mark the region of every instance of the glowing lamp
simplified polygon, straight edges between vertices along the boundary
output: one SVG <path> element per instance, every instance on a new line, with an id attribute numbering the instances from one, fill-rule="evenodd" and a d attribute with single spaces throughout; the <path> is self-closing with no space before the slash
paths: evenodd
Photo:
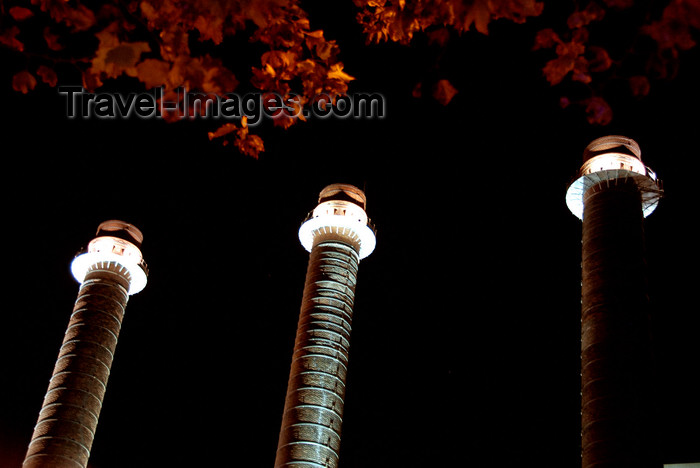
<path id="1" fill-rule="evenodd" d="M 113 262 L 119 264 L 128 272 L 130 279 L 129 295 L 133 295 L 143 290 L 147 283 L 148 269 L 141 252 L 140 247 L 143 237 L 140 231 L 130 224 L 117 220 L 105 221 L 98 227 L 97 236 L 88 245 L 87 249 L 76 256 L 71 265 L 71 271 L 75 279 L 82 284 L 91 266 L 103 262 Z"/>
<path id="2" fill-rule="evenodd" d="M 650 215 L 657 207 L 661 191 L 661 183 L 651 169 L 643 164 L 641 157 L 641 150 L 635 141 L 627 137 L 616 135 L 611 135 L 596 139 L 586 147 L 583 157 L 584 162 L 567 191 L 566 202 L 570 211 L 580 219 L 583 219 L 584 197 L 589 188 L 602 182 L 610 182 L 621 179 L 632 180 L 636 183 L 640 190 L 644 217 Z"/>

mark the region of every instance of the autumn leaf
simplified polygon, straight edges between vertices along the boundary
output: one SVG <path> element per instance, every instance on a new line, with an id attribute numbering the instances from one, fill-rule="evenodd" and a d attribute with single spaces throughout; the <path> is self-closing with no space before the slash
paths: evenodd
<path id="1" fill-rule="evenodd" d="M 444 106 L 448 104 L 459 91 L 446 79 L 441 79 L 435 84 L 433 91 L 433 97 Z"/>
<path id="2" fill-rule="evenodd" d="M 246 117 L 241 118 L 241 127 L 229 122 L 219 127 L 216 131 L 208 133 L 209 139 L 222 138 L 231 135 L 233 144 L 242 154 L 257 159 L 260 153 L 264 151 L 264 145 L 262 139 L 258 135 L 250 134 Z M 225 146 L 229 144 L 230 139 L 226 139 L 221 143 Z"/>
<path id="3" fill-rule="evenodd" d="M 691 0 L 671 0 L 669 4 L 664 8 L 661 19 L 643 27 L 642 31 L 654 39 L 657 43 L 660 49 L 672 51 L 673 55 L 677 56 L 678 50 L 687 50 L 695 46 L 695 42 L 690 31 L 691 28 L 700 29 L 700 2 Z"/>
<path id="4" fill-rule="evenodd" d="M 234 142 L 235 145 L 243 155 L 249 156 L 257 159 L 260 153 L 264 151 L 264 146 L 262 138 L 258 135 L 246 133 L 244 136 L 237 138 Z"/>
<path id="5" fill-rule="evenodd" d="M 313 52 L 316 57 L 323 61 L 328 61 L 333 59 L 338 52 L 339 48 L 334 40 L 329 41 L 324 38 L 323 30 L 315 30 L 317 31 L 305 32 L 305 43 L 308 49 Z"/>
<path id="6" fill-rule="evenodd" d="M 427 34 L 429 44 L 435 44 L 443 48 L 448 42 L 450 38 L 450 34 L 448 29 L 444 27 L 440 27 L 440 28 L 426 32 L 426 36 Z"/>
<path id="7" fill-rule="evenodd" d="M 36 78 L 28 71 L 24 70 L 14 75 L 12 79 L 12 86 L 15 91 L 21 92 L 25 94 L 34 89 L 37 83 Z"/>
<path id="8" fill-rule="evenodd" d="M 150 51 L 150 47 L 147 42 L 121 42 L 117 36 L 118 26 L 116 21 L 103 30 L 96 34 L 99 41 L 99 45 L 95 55 L 92 60 L 91 73 L 106 78 L 116 78 L 124 73 L 130 76 L 134 77 L 138 75 L 136 65 L 139 60 L 142 53 Z"/>
<path id="9" fill-rule="evenodd" d="M 567 56 L 563 56 L 551 60 L 546 63 L 543 69 L 543 73 L 550 85 L 554 86 L 562 82 L 566 75 L 574 69 L 575 59 Z"/>
<path id="10" fill-rule="evenodd" d="M 587 84 L 591 82 L 592 78 L 589 72 L 589 62 L 582 56 L 577 56 L 574 61 L 574 65 L 572 71 L 572 75 L 571 80 Z"/>
<path id="11" fill-rule="evenodd" d="M 608 125 L 611 121 L 613 116 L 611 107 L 609 105 L 602 97 L 594 96 L 583 101 L 585 108 L 586 117 L 589 123 L 595 125 Z"/>
<path id="12" fill-rule="evenodd" d="M 200 33 L 200 40 L 210 40 L 215 44 L 220 44 L 223 40 L 223 34 L 224 14 L 216 4 L 214 1 L 211 8 L 216 8 L 219 10 L 219 14 L 209 15 L 198 15 L 193 25 Z"/>
<path id="13" fill-rule="evenodd" d="M 343 82 L 348 82 L 354 80 L 355 78 L 349 75 L 343 71 L 343 63 L 336 63 L 331 66 L 326 76 L 330 79 L 335 79 L 339 80 Z"/>
<path id="14" fill-rule="evenodd" d="M 574 72 L 573 76 L 576 81 L 588 82 L 586 61 L 580 57 L 585 51 L 585 46 L 577 41 L 572 41 L 568 42 L 562 42 L 557 45 L 555 49 L 558 57 L 547 62 L 542 70 L 545 76 L 550 85 L 555 85 L 560 83 L 566 76 L 570 72 Z"/>
<path id="15" fill-rule="evenodd" d="M 148 89 L 162 86 L 167 80 L 170 70 L 170 64 L 162 60 L 149 58 L 142 61 L 136 65 L 136 75 L 140 81 L 144 83 L 144 86 Z"/>
<path id="16" fill-rule="evenodd" d="M 537 50 L 545 48 L 552 48 L 559 44 L 563 42 L 560 38 L 558 34 L 551 28 L 547 28 L 537 32 L 532 50 Z"/>
<path id="17" fill-rule="evenodd" d="M 588 68 L 591 72 L 595 73 L 605 71 L 609 69 L 613 63 L 613 62 L 607 51 L 601 47 L 594 46 L 586 48 L 588 53 L 589 53 L 591 57 L 588 61 Z"/>
<path id="18" fill-rule="evenodd" d="M 50 28 L 48 26 L 43 29 L 43 36 L 48 48 L 53 51 L 59 51 L 63 49 L 63 45 L 59 44 L 59 36 L 51 32 Z"/>
<path id="19" fill-rule="evenodd" d="M 59 23 L 63 23 L 67 26 L 74 32 L 86 31 L 96 24 L 96 17 L 93 11 L 85 5 L 79 4 L 75 7 L 71 6 L 68 2 L 51 2 L 49 7 L 47 2 L 42 4 L 42 11 L 48 10 L 53 20 Z"/>
<path id="20" fill-rule="evenodd" d="M 629 86 L 631 92 L 634 97 L 642 97 L 648 95 L 650 88 L 650 82 L 646 76 L 636 75 L 638 76 L 633 76 L 628 79 Z"/>
<path id="21" fill-rule="evenodd" d="M 42 81 L 52 87 L 55 87 L 58 81 L 58 78 L 54 70 L 46 66 L 42 65 L 38 67 L 36 72 L 42 79 Z"/>
<path id="22" fill-rule="evenodd" d="M 250 134 L 246 116 L 242 116 L 240 126 L 230 122 L 228 122 L 219 127 L 216 131 L 207 133 L 210 140 L 223 137 L 232 136 L 234 144 L 243 154 L 257 158 L 259 153 L 265 150 L 260 137 Z M 230 139 L 225 139 L 222 144 L 225 145 L 229 144 Z"/>
<path id="23" fill-rule="evenodd" d="M 231 123 L 226 123 L 218 128 L 215 132 L 208 132 L 208 137 L 210 141 L 216 138 L 220 138 L 233 132 L 238 128 L 235 124 Z"/>
<path id="24" fill-rule="evenodd" d="M 266 73 L 273 77 L 288 81 L 294 77 L 294 69 L 298 58 L 294 52 L 281 50 L 273 50 L 264 53 L 261 57 L 261 61 Z"/>
<path id="25" fill-rule="evenodd" d="M 81 75 L 82 81 L 82 85 L 87 91 L 92 92 L 101 87 L 103 83 L 98 73 L 93 73 L 92 69 L 83 70 Z"/>
<path id="26" fill-rule="evenodd" d="M 0 36 L 0 44 L 2 44 L 18 51 L 24 51 L 24 44 L 15 37 L 21 32 L 17 26 L 13 26 L 4 31 Z"/>
<path id="27" fill-rule="evenodd" d="M 422 82 L 418 82 L 413 88 L 411 93 L 414 98 L 418 98 L 422 97 Z"/>
<path id="28" fill-rule="evenodd" d="M 524 23 L 530 17 L 536 17 L 542 14 L 544 7 L 544 3 L 536 0 L 490 0 L 489 5 L 492 15 L 493 20 L 502 18 L 510 20 L 516 23 Z"/>
<path id="29" fill-rule="evenodd" d="M 489 7 L 489 0 L 475 0 L 467 10 L 462 20 L 462 28 L 467 31 L 473 23 L 476 30 L 484 35 L 488 35 L 488 25 L 491 19 L 491 13 Z"/>
<path id="30" fill-rule="evenodd" d="M 231 71 L 224 67 L 220 59 L 205 55 L 201 57 L 194 57 L 182 55 L 178 57 L 172 64 L 166 82 L 167 86 L 172 89 L 182 86 L 189 90 L 198 90 L 207 93 L 216 94 L 220 95 L 228 92 L 232 92 L 237 86 L 238 82 L 234 75 Z"/>
<path id="31" fill-rule="evenodd" d="M 567 26 L 571 29 L 581 28 L 591 23 L 591 22 L 601 20 L 605 15 L 605 10 L 601 6 L 594 2 L 589 2 L 583 10 L 576 10 L 567 18 Z"/>
<path id="32" fill-rule="evenodd" d="M 33 16 L 35 14 L 29 9 L 24 7 L 16 6 L 12 6 L 8 11 L 10 15 L 16 21 L 22 21 L 27 19 Z"/>

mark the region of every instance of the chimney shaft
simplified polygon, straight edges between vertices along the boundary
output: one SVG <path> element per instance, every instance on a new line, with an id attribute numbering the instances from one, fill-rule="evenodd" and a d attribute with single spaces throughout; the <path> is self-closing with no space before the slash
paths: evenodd
<path id="1" fill-rule="evenodd" d="M 129 295 L 134 293 L 134 284 L 141 288 L 145 286 L 146 270 L 139 248 L 113 227 L 119 221 L 110 221 L 109 235 L 104 237 L 104 231 L 98 228 L 98 237 L 91 242 L 87 252 L 76 257 L 71 268 L 81 285 L 40 413 L 22 468 L 86 468 L 95 434 L 116 346 Z M 132 227 L 129 234 L 139 231 Z"/>
<path id="2" fill-rule="evenodd" d="M 374 231 L 369 227 L 364 207 L 364 194 L 356 188 L 342 184 L 335 184 L 322 190 L 318 206 L 302 226 L 299 233 L 301 242 L 310 252 L 309 260 L 278 446 L 275 467 L 293 466 L 310 468 L 322 466 L 331 468 L 338 466 L 346 380 L 356 282 L 360 259 L 372 253 L 375 243 Z"/>
<path id="3" fill-rule="evenodd" d="M 584 150 L 584 163 L 567 193 L 567 203 L 572 212 L 582 219 L 581 368 L 581 435 L 583 468 L 661 468 L 655 404 L 655 387 L 649 300 L 647 290 L 643 219 L 656 208 L 661 190 L 653 172 L 641 163 L 641 152 L 636 142 L 625 137 L 613 135 L 595 140 Z"/>

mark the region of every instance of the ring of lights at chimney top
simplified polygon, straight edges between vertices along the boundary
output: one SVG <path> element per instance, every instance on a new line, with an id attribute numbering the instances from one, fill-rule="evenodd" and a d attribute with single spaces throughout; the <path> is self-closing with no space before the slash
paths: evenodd
<path id="1" fill-rule="evenodd" d="M 605 180 L 626 179 L 633 179 L 642 192 L 642 206 L 643 216 L 646 218 L 655 210 L 658 204 L 658 194 L 659 188 L 655 179 L 645 174 L 641 174 L 637 172 L 621 169 L 610 169 L 584 174 L 577 178 L 569 187 L 566 194 L 566 203 L 570 211 L 580 219 L 583 219 L 584 203 L 583 199 L 585 194 L 589 188 Z"/>
<path id="2" fill-rule="evenodd" d="M 372 229 L 366 224 L 364 224 L 352 218 L 340 215 L 320 215 L 309 219 L 302 224 L 298 233 L 299 239 L 303 247 L 310 252 L 313 246 L 314 232 L 319 229 L 325 227 L 347 228 L 352 230 L 358 235 L 360 242 L 359 258 L 362 259 L 370 255 L 376 247 L 376 238 Z"/>
<path id="3" fill-rule="evenodd" d="M 621 179 L 630 179 L 634 181 L 641 193 L 643 216 L 647 217 L 654 211 L 658 203 L 660 189 L 655 173 L 643 164 L 640 157 L 614 151 L 610 151 L 591 157 L 584 162 L 578 173 L 578 178 L 568 187 L 566 195 L 566 203 L 571 212 L 580 219 L 583 219 L 584 203 L 584 196 L 588 189 L 600 182 Z"/>
<path id="4" fill-rule="evenodd" d="M 91 266 L 97 263 L 104 262 L 114 262 L 126 268 L 131 276 L 128 294 L 132 295 L 137 293 L 144 289 L 147 283 L 147 275 L 142 266 L 132 257 L 128 257 L 108 252 L 86 252 L 76 257 L 71 264 L 71 270 L 73 275 L 78 282 L 82 284 Z"/>

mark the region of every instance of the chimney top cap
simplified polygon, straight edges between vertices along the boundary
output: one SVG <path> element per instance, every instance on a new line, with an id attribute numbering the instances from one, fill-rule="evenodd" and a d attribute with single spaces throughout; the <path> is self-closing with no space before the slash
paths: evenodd
<path id="1" fill-rule="evenodd" d="M 320 192 L 318 202 L 320 203 L 331 200 L 344 200 L 349 201 L 361 207 L 363 210 L 366 209 L 366 197 L 364 192 L 358 188 L 350 184 L 336 183 L 327 186 Z"/>
<path id="2" fill-rule="evenodd" d="M 583 155 L 583 161 L 585 162 L 594 157 L 602 154 L 611 153 L 620 153 L 632 156 L 641 161 L 641 149 L 636 141 L 627 137 L 619 135 L 609 135 L 592 140 L 585 149 Z"/>
<path id="3" fill-rule="evenodd" d="M 103 222 L 98 226 L 96 236 L 110 236 L 120 238 L 128 241 L 134 244 L 140 249 L 143 241 L 143 235 L 141 231 L 133 225 L 120 220 L 109 220 Z"/>

